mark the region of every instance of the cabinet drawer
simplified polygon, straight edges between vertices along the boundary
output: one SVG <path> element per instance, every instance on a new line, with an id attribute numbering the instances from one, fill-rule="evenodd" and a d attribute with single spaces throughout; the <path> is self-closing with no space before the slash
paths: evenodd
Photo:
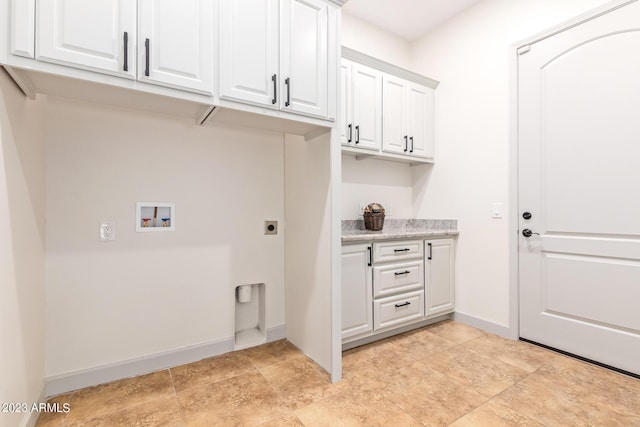
<path id="1" fill-rule="evenodd" d="M 423 289 L 424 281 L 423 279 L 424 275 L 423 260 L 410 262 L 378 265 L 373 268 L 374 276 L 373 280 L 374 286 L 374 297 L 382 297 L 409 291 Z"/>
<path id="2" fill-rule="evenodd" d="M 374 330 L 391 327 L 412 320 L 418 320 L 424 316 L 424 291 L 421 290 L 390 297 L 382 298 L 374 301 Z"/>
<path id="3" fill-rule="evenodd" d="M 373 243 L 373 259 L 374 263 L 420 258 L 423 258 L 423 241 L 419 240 L 414 241 L 377 242 Z"/>

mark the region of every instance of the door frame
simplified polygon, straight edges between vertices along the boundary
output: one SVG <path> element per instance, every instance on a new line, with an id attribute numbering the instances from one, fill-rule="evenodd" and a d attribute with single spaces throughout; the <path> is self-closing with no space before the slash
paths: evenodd
<path id="1" fill-rule="evenodd" d="M 519 100 L 518 91 L 519 74 L 518 67 L 519 49 L 526 49 L 529 45 L 538 42 L 617 9 L 640 0 L 613 0 L 600 6 L 529 37 L 512 44 L 509 48 L 509 65 L 510 69 L 509 96 L 509 160 L 510 164 L 509 173 L 509 234 L 508 238 L 509 250 L 509 307 L 510 311 L 508 337 L 517 341 L 520 336 L 519 309 L 519 210 L 518 151 L 519 147 L 518 134 L 518 104 Z"/>

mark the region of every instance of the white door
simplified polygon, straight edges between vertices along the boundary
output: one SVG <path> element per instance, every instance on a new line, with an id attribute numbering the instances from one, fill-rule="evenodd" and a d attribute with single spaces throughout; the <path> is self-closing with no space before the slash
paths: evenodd
<path id="1" fill-rule="evenodd" d="M 372 311 L 373 307 L 372 296 L 372 269 L 370 261 L 371 257 L 371 246 L 367 244 L 357 244 L 342 246 L 342 339 L 360 335 L 373 330 L 373 318 Z"/>
<path id="2" fill-rule="evenodd" d="M 340 102 L 340 118 L 339 122 L 340 126 L 340 136 L 342 145 L 353 146 L 353 134 L 352 113 L 353 97 L 352 74 L 353 63 L 344 59 L 341 61 L 340 82 L 340 94 L 339 98 Z"/>
<path id="3" fill-rule="evenodd" d="M 426 305 L 425 316 L 431 316 L 448 313 L 454 311 L 454 289 L 455 285 L 454 278 L 454 240 L 450 238 L 444 239 L 436 239 L 425 241 L 425 303 Z"/>
<path id="4" fill-rule="evenodd" d="M 382 73 L 374 69 L 358 64 L 354 64 L 352 73 L 353 83 L 353 146 L 359 148 L 375 150 L 376 151 L 380 149 L 382 137 Z"/>
<path id="5" fill-rule="evenodd" d="M 328 5 L 322 0 L 281 0 L 281 63 L 280 67 L 282 75 L 281 81 L 282 95 L 280 99 L 280 105 L 282 109 L 319 117 L 327 117 L 328 111 Z"/>
<path id="6" fill-rule="evenodd" d="M 408 83 L 406 80 L 385 74 L 383 76 L 383 134 L 382 147 L 383 151 L 398 154 L 409 154 L 409 143 L 407 129 L 407 104 L 406 96 Z"/>
<path id="7" fill-rule="evenodd" d="M 138 80 L 209 94 L 213 94 L 213 8 L 210 0 L 140 0 L 139 5 L 139 29 Z"/>
<path id="8" fill-rule="evenodd" d="M 521 337 L 640 375 L 640 197 L 638 190 L 640 179 L 640 26 L 640 1 L 598 17 L 531 45 L 528 52 L 522 49 L 519 58 L 519 129 L 519 209 L 520 231 L 519 244 L 520 332 Z"/>
<path id="9" fill-rule="evenodd" d="M 281 95 L 279 91 L 281 77 L 278 70 L 279 64 L 279 0 L 222 0 L 220 7 L 220 96 L 223 98 L 240 100 L 272 108 L 279 108 Z"/>
<path id="10" fill-rule="evenodd" d="M 414 156 L 426 158 L 434 158 L 434 90 L 430 88 L 416 84 L 410 84 L 408 90 L 408 124 L 409 146 L 409 153 Z"/>
<path id="11" fill-rule="evenodd" d="M 38 60 L 78 67 L 134 79 L 136 75 L 135 70 L 136 34 L 136 0 L 37 0 L 37 45 L 36 54 Z"/>

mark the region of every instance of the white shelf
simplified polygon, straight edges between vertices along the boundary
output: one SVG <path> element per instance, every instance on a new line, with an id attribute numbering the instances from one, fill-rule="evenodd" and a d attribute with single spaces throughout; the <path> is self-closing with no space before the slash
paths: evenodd
<path id="1" fill-rule="evenodd" d="M 434 160 L 432 159 L 412 157 L 393 154 L 380 151 L 367 151 L 342 145 L 342 154 L 354 157 L 358 160 L 374 159 L 391 161 L 403 163 L 408 163 L 410 166 L 428 164 L 434 164 Z"/>

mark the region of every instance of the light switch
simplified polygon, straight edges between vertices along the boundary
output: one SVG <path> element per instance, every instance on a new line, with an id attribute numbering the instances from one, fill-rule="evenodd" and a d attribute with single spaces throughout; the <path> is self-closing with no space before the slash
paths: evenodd
<path id="1" fill-rule="evenodd" d="M 493 204 L 492 202 L 492 218 L 498 219 L 503 218 L 503 203 L 494 202 Z"/>

